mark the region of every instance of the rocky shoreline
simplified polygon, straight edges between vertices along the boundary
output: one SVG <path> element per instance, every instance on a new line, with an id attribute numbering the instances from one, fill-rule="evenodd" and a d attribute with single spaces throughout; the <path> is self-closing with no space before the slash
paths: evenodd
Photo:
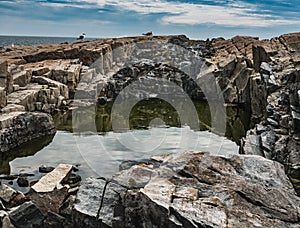
<path id="1" fill-rule="evenodd" d="M 23 143 L 39 137 L 55 133 L 51 114 L 57 111 L 72 108 L 72 103 L 89 105 L 115 99 L 125 87 L 138 80 L 153 80 L 157 78 L 171 82 L 182 88 L 191 99 L 206 100 L 208 95 L 213 99 L 219 99 L 215 92 L 203 84 L 203 80 L 209 75 L 213 75 L 214 83 L 218 83 L 224 103 L 242 105 L 248 109 L 255 125 L 242 140 L 241 155 L 227 159 L 200 152 L 178 155 L 171 155 L 151 163 L 134 166 L 115 175 L 110 181 L 98 179 L 89 179 L 83 182 L 77 195 L 77 200 L 68 221 L 79 226 L 95 227 L 96 216 L 104 227 L 189 227 L 208 226 L 212 227 L 255 226 L 299 227 L 300 218 L 299 199 L 296 195 L 300 191 L 300 33 L 293 33 L 266 40 L 260 40 L 254 37 L 244 37 L 238 36 L 228 40 L 221 38 L 204 41 L 195 41 L 183 36 L 139 37 L 117 38 L 70 44 L 32 46 L 24 47 L 0 47 L 0 151 L 4 153 Z M 3 224 L 7 217 L 17 227 L 12 212 L 1 212 L 1 220 Z M 135 93 L 129 96 L 142 97 L 146 90 L 134 86 Z M 34 207 L 41 210 L 34 202 L 27 202 L 22 210 Z M 60 210 L 50 212 L 56 219 L 61 218 Z M 168 86 L 160 92 L 170 94 L 173 88 Z M 92 201 L 92 197 L 95 203 L 88 209 L 83 203 Z M 109 195 L 102 194 L 105 185 Z M 96 213 L 100 202 L 101 207 L 100 214 Z M 40 223 L 44 224 L 44 216 Z"/>
<path id="2" fill-rule="evenodd" d="M 100 178 L 88 178 L 80 183 L 81 178 L 72 172 L 72 165 L 61 164 L 52 171 L 31 186 L 31 190 L 25 195 L 3 184 L 0 194 L 0 221 L 3 227 L 26 227 L 29 223 L 37 227 L 200 227 L 299 227 L 300 199 L 296 194 L 294 189 L 281 164 L 256 155 L 236 155 L 229 158 L 211 155 L 207 152 L 187 152 L 185 153 L 161 156 L 157 156 L 145 161 L 137 162 L 128 168 L 128 161 L 120 166 L 120 171 L 110 179 Z"/>

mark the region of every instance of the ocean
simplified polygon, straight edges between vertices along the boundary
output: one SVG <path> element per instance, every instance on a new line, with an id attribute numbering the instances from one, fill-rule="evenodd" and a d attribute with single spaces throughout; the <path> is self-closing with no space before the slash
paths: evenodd
<path id="1" fill-rule="evenodd" d="M 76 37 L 48 37 L 28 36 L 0 36 L 0 47 L 3 46 L 10 46 L 14 45 L 15 46 L 19 45 L 24 46 L 30 46 L 44 44 L 52 44 L 71 43 L 78 42 L 78 39 L 77 41 Z M 87 38 L 84 40 L 93 40 L 97 38 L 95 38 Z"/>

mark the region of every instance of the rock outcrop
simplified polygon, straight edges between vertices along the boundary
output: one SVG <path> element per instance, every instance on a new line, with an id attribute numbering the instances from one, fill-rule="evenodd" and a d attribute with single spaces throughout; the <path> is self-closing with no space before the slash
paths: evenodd
<path id="1" fill-rule="evenodd" d="M 98 223 L 105 227 L 237 227 L 299 227 L 300 202 L 281 164 L 255 155 L 241 155 L 228 158 L 213 156 L 206 152 L 189 152 L 161 157 L 159 167 L 156 160 L 152 163 L 135 165 L 118 173 L 109 181 L 98 179 L 88 179 L 81 185 L 74 208 L 74 224 L 78 226 L 95 227 Z"/>
<path id="2" fill-rule="evenodd" d="M 5 152 L 18 146 L 25 142 L 44 136 L 54 134 L 56 130 L 51 116 L 45 113 L 23 112 L 13 112 L 9 113 L 0 115 L 0 152 Z"/>
<path id="3" fill-rule="evenodd" d="M 253 47 L 253 55 L 254 67 L 260 87 L 264 89 L 259 92 L 257 96 L 251 98 L 262 105 L 255 105 L 259 111 L 254 111 L 253 114 L 262 113 L 255 116 L 258 123 L 253 129 L 248 132 L 242 144 L 242 153 L 249 154 L 257 154 L 280 162 L 285 165 L 286 170 L 294 184 L 298 193 L 300 193 L 299 183 L 300 175 L 300 167 L 299 116 L 300 112 L 299 93 L 300 86 L 299 82 L 299 72 L 300 49 L 299 45 L 300 37 L 300 33 L 284 35 L 270 40 L 265 40 L 255 44 Z"/>
<path id="4" fill-rule="evenodd" d="M 116 175 L 110 183 L 100 179 L 90 179 L 82 186 L 73 214 L 76 225 L 94 226 L 97 222 L 104 226 L 121 227 L 157 226 L 170 227 L 182 226 L 193 227 L 201 226 L 224 227 L 237 224 L 241 226 L 261 226 L 296 227 L 299 223 L 299 200 L 283 171 L 285 169 L 297 192 L 300 193 L 300 39 L 300 33 L 293 33 L 266 40 L 260 40 L 255 37 L 244 37 L 238 36 L 228 40 L 220 38 L 204 41 L 189 40 L 186 36 L 169 36 L 135 37 L 99 40 L 69 44 L 17 47 L 0 50 L 0 151 L 6 151 L 34 138 L 55 133 L 50 114 L 61 109 L 66 111 L 71 99 L 78 100 L 78 104 L 93 105 L 97 102 L 104 104 L 107 100 L 117 98 L 126 87 L 138 81 L 147 86 L 147 90 L 137 84 L 130 96 L 135 97 L 154 97 L 158 94 L 175 95 L 174 86 L 182 89 L 192 99 L 222 98 L 226 103 L 244 105 L 251 114 L 255 127 L 248 131 L 241 144 L 241 153 L 246 155 L 233 157 L 229 159 L 211 156 L 205 153 L 196 153 L 170 156 L 159 165 L 137 165 Z M 49 222 L 61 219 L 56 212 L 47 218 Z M 94 198 L 97 205 L 101 205 L 101 210 L 97 210 L 98 206 L 85 204 Z M 7 214 L 3 213 L 0 216 L 1 221 L 7 221 Z M 105 188 L 108 193 L 107 197 L 101 197 L 98 192 L 105 192 Z M 284 165 L 284 169 L 277 163 L 271 160 L 277 161 Z M 88 189 L 97 189 L 97 194 Z M 218 86 L 220 90 L 213 90 Z"/>

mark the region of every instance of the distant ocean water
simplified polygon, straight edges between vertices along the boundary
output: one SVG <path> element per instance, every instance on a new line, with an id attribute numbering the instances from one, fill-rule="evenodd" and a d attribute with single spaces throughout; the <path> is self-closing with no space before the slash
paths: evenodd
<path id="1" fill-rule="evenodd" d="M 44 44 L 58 44 L 67 42 L 69 43 L 73 43 L 78 41 L 75 36 L 74 38 L 71 37 L 47 37 L 27 36 L 0 36 L 0 46 L 9 46 L 14 45 L 14 46 L 18 45 L 23 45 L 28 46 Z M 84 40 L 93 40 L 96 38 L 87 38 Z"/>

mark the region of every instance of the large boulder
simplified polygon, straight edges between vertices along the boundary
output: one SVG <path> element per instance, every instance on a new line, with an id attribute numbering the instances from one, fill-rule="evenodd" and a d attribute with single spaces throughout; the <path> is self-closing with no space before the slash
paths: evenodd
<path id="1" fill-rule="evenodd" d="M 5 152 L 33 139 L 41 137 L 47 135 L 51 135 L 55 133 L 55 128 L 53 120 L 51 116 L 47 114 L 43 113 L 21 112 L 14 112 L 10 113 L 5 113 L 0 116 L 0 151 Z"/>

